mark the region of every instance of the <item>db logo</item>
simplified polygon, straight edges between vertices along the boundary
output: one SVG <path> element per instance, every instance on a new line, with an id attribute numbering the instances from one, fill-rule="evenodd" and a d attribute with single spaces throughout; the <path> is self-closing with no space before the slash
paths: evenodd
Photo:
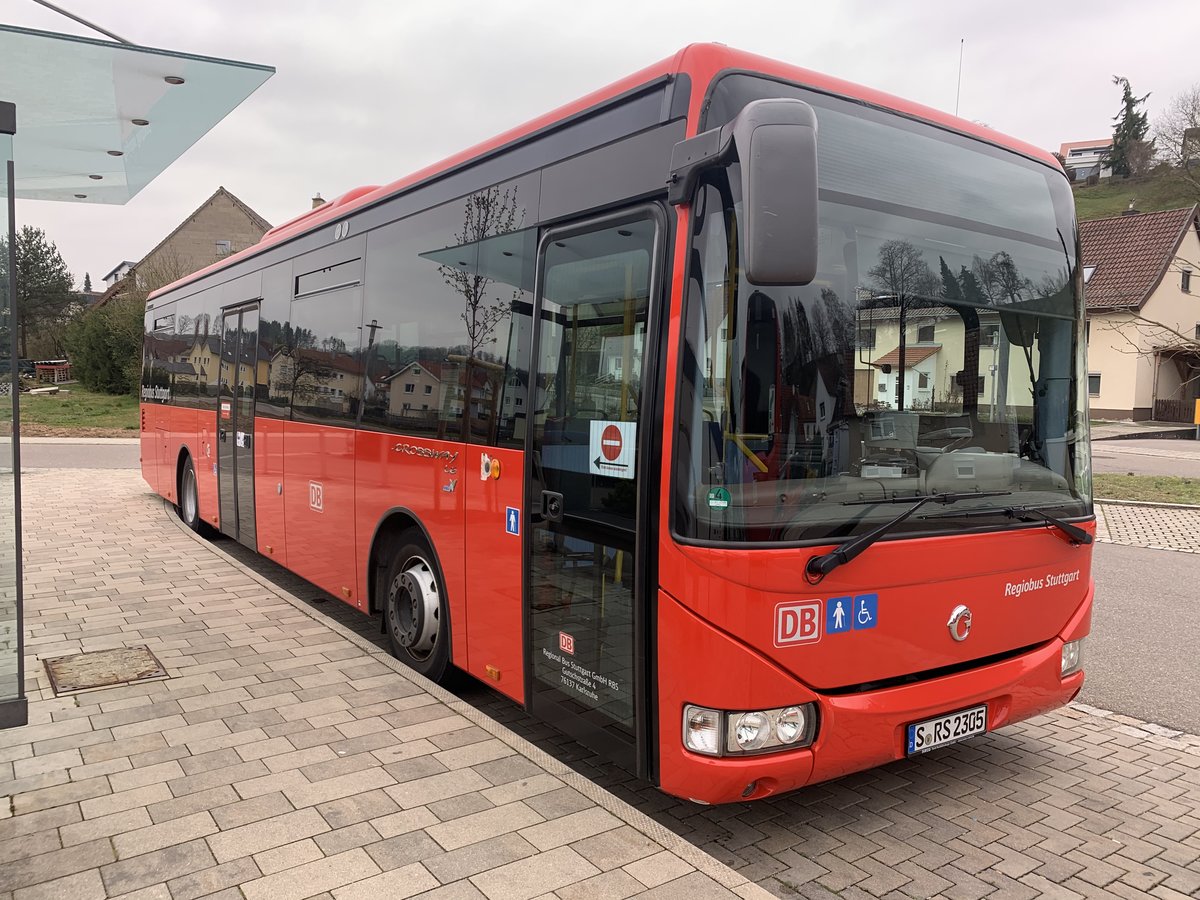
<path id="1" fill-rule="evenodd" d="M 775 611 L 775 629 L 774 642 L 777 647 L 786 645 L 819 642 L 821 635 L 821 600 L 779 604 Z"/>
<path id="2" fill-rule="evenodd" d="M 571 655 L 575 655 L 575 641 L 573 636 L 561 631 L 559 634 L 559 642 L 560 650 Z"/>
<path id="3" fill-rule="evenodd" d="M 316 511 L 323 511 L 323 487 L 322 483 L 310 481 L 309 485 L 310 499 L 310 508 Z"/>

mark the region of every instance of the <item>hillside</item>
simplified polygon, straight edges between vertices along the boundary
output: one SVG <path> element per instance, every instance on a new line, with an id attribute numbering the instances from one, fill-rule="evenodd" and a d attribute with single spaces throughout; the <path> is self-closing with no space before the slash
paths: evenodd
<path id="1" fill-rule="evenodd" d="M 1135 208 L 1143 212 L 1153 212 L 1190 206 L 1198 201 L 1194 189 L 1175 174 L 1169 171 L 1163 174 L 1134 179 L 1113 179 L 1092 187 L 1078 187 L 1074 189 L 1075 202 L 1079 221 L 1120 215 L 1135 200 Z"/>

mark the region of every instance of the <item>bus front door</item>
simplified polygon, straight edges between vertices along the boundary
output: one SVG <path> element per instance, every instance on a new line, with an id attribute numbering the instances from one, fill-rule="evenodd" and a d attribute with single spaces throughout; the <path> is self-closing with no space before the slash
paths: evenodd
<path id="1" fill-rule="evenodd" d="M 228 311 L 223 315 L 219 383 L 217 435 L 218 439 L 218 475 L 220 510 L 220 531 L 257 551 L 254 502 L 254 425 L 259 313 L 257 305 Z"/>
<path id="2" fill-rule="evenodd" d="M 525 618 L 527 635 L 526 696 L 530 711 L 587 745 L 644 776 L 649 764 L 647 749 L 646 604 L 649 591 L 639 536 L 646 536 L 643 490 L 652 489 L 644 465 L 650 440 L 648 408 L 653 395 L 647 362 L 647 328 L 651 318 L 663 228 L 654 206 L 548 232 L 540 242 L 533 372 L 529 402 L 534 414 L 527 442 Z"/>

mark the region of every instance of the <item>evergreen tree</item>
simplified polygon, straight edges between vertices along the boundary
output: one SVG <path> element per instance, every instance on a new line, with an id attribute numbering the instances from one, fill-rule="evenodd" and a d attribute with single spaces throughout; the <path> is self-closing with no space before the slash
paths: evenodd
<path id="1" fill-rule="evenodd" d="M 964 299 L 963 291 L 958 281 L 945 261 L 943 257 L 939 257 L 940 269 L 942 284 L 942 296 L 947 299 L 953 301 L 960 301 Z"/>
<path id="2" fill-rule="evenodd" d="M 86 293 L 92 293 L 92 284 L 90 276 L 90 273 L 85 272 L 85 275 L 83 285 L 83 291 Z"/>
<path id="3" fill-rule="evenodd" d="M 1138 98 L 1134 96 L 1128 79 L 1121 76 L 1114 76 L 1112 83 L 1121 87 L 1123 92 L 1121 109 L 1114 118 L 1115 123 L 1112 148 L 1103 158 L 1103 164 L 1111 168 L 1114 174 L 1126 178 L 1135 172 L 1132 162 L 1143 142 L 1149 127 L 1147 112 L 1138 110 L 1151 94 Z"/>
<path id="4" fill-rule="evenodd" d="M 16 236 L 16 296 L 19 325 L 20 356 L 27 357 L 29 334 L 60 320 L 74 301 L 73 287 L 74 281 L 56 246 L 41 229 L 26 224 Z M 7 241 L 0 241 L 0 282 L 7 281 Z"/>
<path id="5" fill-rule="evenodd" d="M 958 279 L 961 286 L 963 299 L 971 303 L 983 305 L 988 303 L 988 298 L 980 285 L 978 280 L 972 271 L 965 266 L 962 265 Z"/>

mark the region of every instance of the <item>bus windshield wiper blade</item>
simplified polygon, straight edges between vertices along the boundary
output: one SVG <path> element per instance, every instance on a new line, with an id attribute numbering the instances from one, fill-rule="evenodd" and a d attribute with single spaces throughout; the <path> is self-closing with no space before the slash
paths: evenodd
<path id="1" fill-rule="evenodd" d="M 945 505 L 965 500 L 996 496 L 1010 496 L 1012 491 L 973 491 L 967 492 L 932 494 L 916 498 L 890 498 L 874 501 L 851 501 L 843 505 L 859 505 L 893 503 L 912 501 L 912 505 L 899 515 L 887 521 L 868 533 L 847 541 L 828 553 L 813 557 L 809 560 L 805 570 L 806 579 L 811 583 L 815 584 L 840 565 L 850 562 L 858 555 L 927 503 L 936 503 Z"/>
<path id="2" fill-rule="evenodd" d="M 1050 514 L 1044 510 L 1058 508 L 1066 504 L 1059 504 L 1051 507 L 1019 506 L 975 509 L 935 514 L 923 516 L 924 519 L 948 518 L 966 518 L 990 515 L 994 516 L 998 515 L 1024 522 L 1039 520 L 1062 531 L 1073 544 L 1092 544 L 1093 536 L 1082 528 Z"/>

